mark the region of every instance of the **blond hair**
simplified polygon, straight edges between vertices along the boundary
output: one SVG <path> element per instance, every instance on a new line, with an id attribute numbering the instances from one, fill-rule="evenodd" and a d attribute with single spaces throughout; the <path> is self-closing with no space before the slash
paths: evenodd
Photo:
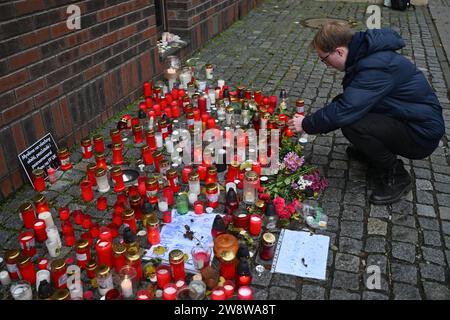
<path id="1" fill-rule="evenodd" d="M 354 34 L 354 32 L 346 22 L 332 21 L 333 22 L 328 22 L 322 26 L 315 36 L 312 42 L 311 41 L 311 46 L 316 49 L 319 49 L 325 52 L 333 52 L 336 48 L 344 46 L 344 47 L 348 47 Z"/>

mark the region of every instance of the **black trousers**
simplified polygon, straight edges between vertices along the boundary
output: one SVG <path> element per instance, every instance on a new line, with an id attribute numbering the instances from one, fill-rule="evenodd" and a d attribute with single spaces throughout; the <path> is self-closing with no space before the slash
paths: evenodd
<path id="1" fill-rule="evenodd" d="M 401 121 L 391 117 L 376 113 L 369 113 L 363 118 L 355 122 L 348 126 L 341 128 L 343 135 L 357 148 L 365 154 L 371 161 L 373 165 L 379 168 L 389 169 L 393 167 L 396 161 L 397 155 L 411 159 L 422 159 L 428 156 L 437 148 L 439 141 L 430 141 L 429 146 L 425 147 L 421 146 L 414 138 L 416 134 L 408 125 Z"/>

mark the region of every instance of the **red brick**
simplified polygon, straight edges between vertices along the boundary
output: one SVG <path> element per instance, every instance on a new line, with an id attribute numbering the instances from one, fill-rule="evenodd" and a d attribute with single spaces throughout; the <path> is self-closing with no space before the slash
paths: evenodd
<path id="1" fill-rule="evenodd" d="M 57 102 L 52 103 L 50 107 L 51 112 L 53 120 L 53 124 L 56 132 L 55 131 L 56 136 L 55 139 L 58 139 L 62 137 L 66 133 L 65 130 L 64 122 L 63 118 L 59 101 L 55 101 Z"/>
<path id="2" fill-rule="evenodd" d="M 63 97 L 63 98 L 58 101 L 60 101 L 60 105 L 61 113 L 63 120 L 65 131 L 66 133 L 70 133 L 72 130 L 73 125 L 72 123 L 72 119 L 70 114 L 68 102 L 66 97 Z"/>
<path id="3" fill-rule="evenodd" d="M 35 129 L 35 132 L 38 139 L 42 138 L 45 134 L 46 133 L 46 129 L 45 129 L 41 113 L 38 111 L 34 113 L 33 114 L 32 116 Z"/>
<path id="4" fill-rule="evenodd" d="M 40 78 L 27 84 L 16 89 L 15 88 L 15 93 L 18 100 L 19 101 L 27 98 L 34 95 L 37 92 L 42 90 L 45 86 L 45 80 L 44 78 Z"/>
<path id="5" fill-rule="evenodd" d="M 19 153 L 26 149 L 27 147 L 25 138 L 22 126 L 20 121 L 16 122 L 11 125 L 11 130 L 16 148 L 18 152 Z"/>
<path id="6" fill-rule="evenodd" d="M 21 167 L 18 169 L 14 170 L 12 174 L 11 173 L 11 178 L 14 189 L 16 189 L 16 190 L 22 186 L 25 183 L 29 182 L 29 180 L 25 181 L 23 180 L 22 176 L 22 172 L 23 168 Z"/>
<path id="7" fill-rule="evenodd" d="M 0 147 L 0 177 L 2 177 L 6 175 L 8 171 L 8 169 L 7 165 L 6 160 L 3 154 L 3 148 Z"/>
<path id="8" fill-rule="evenodd" d="M 5 198 L 9 197 L 12 193 L 13 191 L 13 187 L 11 182 L 9 178 L 4 178 L 6 179 L 1 180 L 0 185 L 0 189 L 4 198 Z"/>
<path id="9" fill-rule="evenodd" d="M 68 135 L 64 144 L 69 148 L 74 145 L 75 141 L 73 132 L 72 134 Z"/>
<path id="10" fill-rule="evenodd" d="M 40 52 L 38 48 L 35 48 L 31 49 L 13 56 L 9 59 L 9 63 L 10 67 L 14 70 L 20 68 L 24 66 L 29 65 L 36 61 L 40 58 Z"/>
<path id="11" fill-rule="evenodd" d="M 17 16 L 21 16 L 29 13 L 45 9 L 44 1 L 42 0 L 24 0 L 15 3 L 16 13 Z"/>
<path id="12" fill-rule="evenodd" d="M 3 114 L 3 118 L 5 123 L 9 123 L 21 117 L 26 115 L 31 112 L 34 108 L 33 98 L 29 98 L 31 99 L 26 100 L 7 109 L 1 114 Z"/>
<path id="13" fill-rule="evenodd" d="M 8 90 L 18 86 L 22 84 L 27 81 L 29 77 L 28 71 L 29 70 L 25 69 L 16 72 L 7 76 L 0 78 L 0 93 Z"/>
<path id="14" fill-rule="evenodd" d="M 84 136 L 82 131 L 83 130 L 79 129 L 74 132 L 74 144 L 79 144 L 81 140 Z"/>
<path id="15" fill-rule="evenodd" d="M 44 92 L 38 95 L 34 98 L 35 100 L 36 108 L 37 108 L 55 99 L 56 98 L 60 95 L 62 90 L 60 90 L 60 84 L 58 84 L 44 91 Z"/>
<path id="16" fill-rule="evenodd" d="M 128 80 L 127 73 L 128 73 L 126 65 L 122 65 L 120 69 L 121 82 L 122 84 L 123 94 L 126 95 L 129 93 L 128 88 Z"/>
<path id="17" fill-rule="evenodd" d="M 67 26 L 66 21 L 59 23 L 54 25 L 50 27 L 51 31 L 51 35 L 53 39 L 59 38 L 60 37 L 64 35 L 72 32 L 72 30 L 68 29 Z"/>
<path id="18" fill-rule="evenodd" d="M 103 63 L 100 63 L 95 66 L 90 68 L 87 70 L 83 72 L 83 74 L 85 81 L 88 81 L 104 72 L 105 66 Z"/>

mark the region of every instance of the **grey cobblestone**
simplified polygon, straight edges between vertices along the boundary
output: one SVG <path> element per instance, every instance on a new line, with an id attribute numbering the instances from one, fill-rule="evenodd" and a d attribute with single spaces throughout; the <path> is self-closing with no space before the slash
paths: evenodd
<path id="1" fill-rule="evenodd" d="M 439 207 L 439 215 L 441 219 L 446 220 L 450 220 L 450 208 L 448 207 Z"/>
<path id="2" fill-rule="evenodd" d="M 386 235 L 387 231 L 387 223 L 379 219 L 371 218 L 369 218 L 367 227 L 369 236 L 370 235 Z"/>
<path id="3" fill-rule="evenodd" d="M 445 286 L 434 282 L 424 282 L 423 285 L 425 293 L 427 299 L 436 300 L 449 300 L 450 298 L 450 293 L 448 287 Z"/>
<path id="4" fill-rule="evenodd" d="M 425 245 L 440 246 L 442 245 L 442 242 L 440 237 L 440 233 L 436 231 L 431 231 L 425 230 L 423 231 L 424 243 Z"/>
<path id="5" fill-rule="evenodd" d="M 339 240 L 339 251 L 342 252 L 347 253 L 354 254 L 358 255 L 360 252 L 362 248 L 362 241 L 350 238 L 345 237 L 341 237 Z"/>
<path id="6" fill-rule="evenodd" d="M 394 213 L 392 214 L 392 218 L 391 220 L 393 224 L 408 227 L 415 228 L 416 226 L 416 222 L 414 216 L 410 215 L 398 214 L 399 213 Z"/>
<path id="7" fill-rule="evenodd" d="M 419 268 L 421 273 L 422 277 L 429 280 L 433 280 L 441 282 L 445 282 L 445 269 L 442 267 L 430 264 L 425 263 L 421 263 Z"/>
<path id="8" fill-rule="evenodd" d="M 302 288 L 302 300 L 324 300 L 325 298 L 325 289 L 322 287 L 315 285 L 304 284 Z"/>
<path id="9" fill-rule="evenodd" d="M 342 220 L 359 221 L 363 221 L 364 215 L 364 209 L 361 207 L 348 205 L 344 205 L 344 209 L 341 216 Z"/>
<path id="10" fill-rule="evenodd" d="M 333 300 L 360 300 L 361 298 L 360 294 L 347 292 L 348 291 L 333 289 L 330 293 L 330 299 Z"/>
<path id="11" fill-rule="evenodd" d="M 441 250 L 428 247 L 422 247 L 423 257 L 425 261 L 427 261 L 441 265 L 445 265 L 445 259 L 444 254 Z"/>
<path id="12" fill-rule="evenodd" d="M 357 239 L 361 239 L 363 235 L 363 224 L 359 222 L 346 221 L 342 221 L 341 224 L 341 235 L 344 236 Z"/>
<path id="13" fill-rule="evenodd" d="M 401 283 L 397 283 L 395 281 L 393 287 L 394 295 L 394 299 L 399 300 L 417 300 L 421 299 L 420 293 L 417 287 Z"/>
<path id="14" fill-rule="evenodd" d="M 417 231 L 415 229 L 398 226 L 394 225 L 392 228 L 392 239 L 395 240 L 404 242 L 417 243 L 418 239 Z"/>
<path id="15" fill-rule="evenodd" d="M 386 295 L 381 293 L 368 291 L 365 291 L 364 290 L 362 299 L 365 300 L 387 300 L 390 298 Z"/>
<path id="16" fill-rule="evenodd" d="M 297 296 L 297 292 L 293 290 L 279 287 L 274 286 L 276 287 L 273 287 L 269 288 L 269 293 L 268 298 L 271 300 L 295 300 Z"/>
<path id="17" fill-rule="evenodd" d="M 417 267 L 413 265 L 402 264 L 396 263 L 392 263 L 392 279 L 395 281 L 408 283 L 413 285 L 417 284 Z"/>
<path id="18" fill-rule="evenodd" d="M 298 288 L 298 278 L 294 276 L 282 274 L 278 274 L 276 273 L 272 275 L 271 284 L 273 286 L 284 287 L 288 287 L 294 289 Z"/>
<path id="19" fill-rule="evenodd" d="M 355 273 L 351 273 L 342 271 L 335 271 L 334 274 L 333 284 L 333 288 L 341 288 L 353 290 L 358 290 L 359 288 L 359 275 Z"/>
<path id="20" fill-rule="evenodd" d="M 416 255 L 416 249 L 415 245 L 406 243 L 397 242 L 393 242 L 392 245 L 392 253 L 393 257 L 402 260 L 412 263 L 415 261 Z"/>
<path id="21" fill-rule="evenodd" d="M 341 253 L 337 253 L 336 255 L 335 262 L 335 268 L 339 270 L 354 272 L 358 272 L 359 270 L 360 265 L 360 261 L 359 257 L 353 255 Z"/>
<path id="22" fill-rule="evenodd" d="M 431 217 L 436 217 L 436 214 L 434 208 L 431 206 L 424 205 L 418 204 L 415 206 L 417 207 L 417 211 L 418 215 L 422 216 Z"/>

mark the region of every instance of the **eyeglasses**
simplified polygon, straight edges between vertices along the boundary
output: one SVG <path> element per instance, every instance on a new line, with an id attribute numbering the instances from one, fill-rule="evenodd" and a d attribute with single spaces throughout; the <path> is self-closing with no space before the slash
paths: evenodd
<path id="1" fill-rule="evenodd" d="M 328 58 L 332 53 L 330 53 L 324 57 L 323 58 L 319 56 L 320 60 L 324 63 L 326 64 L 327 62 L 326 61 Z"/>

